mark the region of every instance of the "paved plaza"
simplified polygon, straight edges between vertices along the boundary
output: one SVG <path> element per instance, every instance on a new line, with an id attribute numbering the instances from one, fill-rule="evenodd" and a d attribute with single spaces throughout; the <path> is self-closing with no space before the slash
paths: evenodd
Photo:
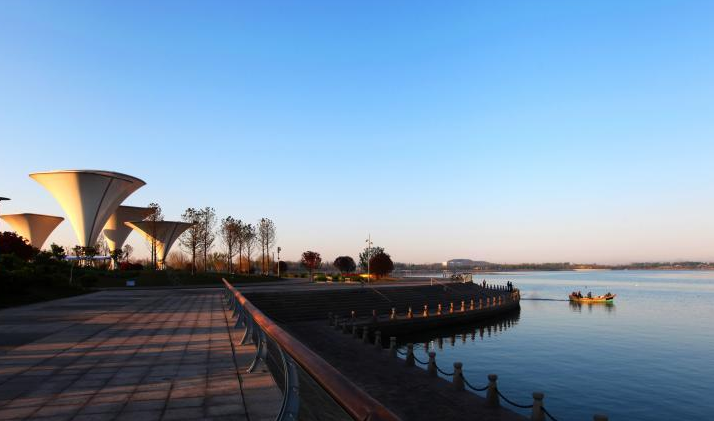
<path id="1" fill-rule="evenodd" d="M 281 395 L 271 376 L 263 369 L 251 374 L 245 372 L 256 350 L 253 345 L 238 346 L 243 329 L 234 329 L 230 313 L 225 311 L 219 289 L 104 291 L 81 296 L 0 311 L 0 420 L 95 421 L 112 420 L 265 420 L 274 418 L 280 407 Z"/>

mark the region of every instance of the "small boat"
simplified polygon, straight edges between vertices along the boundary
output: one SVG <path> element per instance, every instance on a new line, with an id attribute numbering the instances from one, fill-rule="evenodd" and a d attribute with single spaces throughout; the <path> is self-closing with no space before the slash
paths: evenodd
<path id="1" fill-rule="evenodd" d="M 583 303 L 603 303 L 612 302 L 616 295 L 617 294 L 609 294 L 598 296 L 594 296 L 590 297 L 584 296 L 580 297 L 574 293 L 569 294 L 569 300 L 571 301 Z"/>

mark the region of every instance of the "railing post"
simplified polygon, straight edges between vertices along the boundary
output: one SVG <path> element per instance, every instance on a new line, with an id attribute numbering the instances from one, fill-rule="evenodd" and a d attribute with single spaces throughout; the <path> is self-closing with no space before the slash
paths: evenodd
<path id="1" fill-rule="evenodd" d="M 342 332 L 346 334 L 349 333 L 347 321 L 343 321 L 342 324 Z"/>
<path id="2" fill-rule="evenodd" d="M 498 376 L 495 374 L 488 374 L 488 380 L 489 380 L 486 399 L 486 405 L 490 407 L 500 407 L 500 402 L 497 389 L 497 380 Z"/>
<path id="3" fill-rule="evenodd" d="M 433 351 L 428 352 L 429 358 L 427 369 L 428 373 L 431 377 L 437 377 L 437 368 L 435 360 L 435 355 L 437 354 Z"/>
<path id="4" fill-rule="evenodd" d="M 470 310 L 475 310 L 475 301 L 476 300 L 472 299 L 470 301 Z"/>
<path id="5" fill-rule="evenodd" d="M 413 313 L 412 308 L 413 307 L 409 306 L 407 316 L 408 319 L 412 319 L 413 317 Z"/>
<path id="6" fill-rule="evenodd" d="M 409 366 L 413 366 L 415 365 L 415 361 L 413 351 L 413 344 L 408 342 L 407 346 L 406 365 Z"/>
<path id="7" fill-rule="evenodd" d="M 543 407 L 543 402 L 544 394 L 541 392 L 533 392 L 532 397 L 533 395 L 533 404 L 531 416 L 531 421 L 545 421 L 545 415 L 542 409 Z"/>
<path id="8" fill-rule="evenodd" d="M 424 305 L 423 316 L 424 317 L 428 317 L 428 305 Z"/>
<path id="9" fill-rule="evenodd" d="M 460 311 L 463 312 L 465 311 L 465 302 L 463 299 L 461 302 L 461 306 Z"/>
<path id="10" fill-rule="evenodd" d="M 253 331 L 253 322 L 252 318 L 248 315 L 247 314 L 245 321 L 245 330 L 244 335 L 240 342 L 240 345 L 244 345 L 247 344 L 249 339 L 251 339 Z"/>
<path id="11" fill-rule="evenodd" d="M 437 307 L 437 315 L 441 315 L 442 313 L 442 306 L 440 302 Z"/>
<path id="12" fill-rule="evenodd" d="M 394 320 L 396 317 L 396 309 L 394 308 L 391 309 L 390 320 Z"/>
<path id="13" fill-rule="evenodd" d="M 381 337 L 381 331 L 377 330 L 374 335 L 375 335 L 374 345 L 377 350 L 380 351 L 382 350 Z"/>
<path id="14" fill-rule="evenodd" d="M 362 335 L 362 339 L 364 344 L 368 344 L 369 342 L 369 328 L 366 326 L 363 327 Z"/>
<path id="15" fill-rule="evenodd" d="M 261 361 L 265 361 L 265 356 L 263 355 L 265 347 L 265 335 L 258 325 L 255 331 L 257 334 L 254 343 L 257 339 L 257 345 L 256 354 L 253 361 L 250 366 L 247 370 L 248 373 L 252 373 Z"/>
<path id="16" fill-rule="evenodd" d="M 352 334 L 353 338 L 358 338 L 358 326 L 355 324 L 353 324 L 352 327 Z"/>
<path id="17" fill-rule="evenodd" d="M 479 309 L 482 309 L 483 307 L 483 300 L 481 297 L 479 300 Z"/>
<path id="18" fill-rule="evenodd" d="M 295 420 L 298 418 L 300 402 L 299 383 L 299 375 L 296 366 L 296 364 L 288 354 L 283 352 L 282 348 L 278 347 L 281 356 L 283 361 L 284 373 L 284 379 L 285 383 L 284 388 L 284 396 L 282 406 L 279 414 L 276 420 Z"/>
<path id="19" fill-rule="evenodd" d="M 396 337 L 392 336 L 390 338 L 389 355 L 390 357 L 395 358 L 397 357 Z"/>
<path id="20" fill-rule="evenodd" d="M 452 382 L 455 389 L 461 391 L 465 389 L 462 367 L 463 366 L 461 362 L 454 362 L 453 365 L 454 369 L 454 373 L 452 377 Z"/>
<path id="21" fill-rule="evenodd" d="M 454 303 L 452 302 L 450 303 L 449 312 L 450 314 L 454 312 Z"/>
<path id="22" fill-rule="evenodd" d="M 593 418 L 593 421 L 608 421 L 608 416 L 603 414 L 595 414 Z"/>

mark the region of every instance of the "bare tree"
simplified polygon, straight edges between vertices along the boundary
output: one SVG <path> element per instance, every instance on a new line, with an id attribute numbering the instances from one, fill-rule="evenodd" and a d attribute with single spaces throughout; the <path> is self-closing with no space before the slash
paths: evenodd
<path id="1" fill-rule="evenodd" d="M 126 262 L 129 262 L 129 259 L 133 251 L 133 247 L 129 244 L 125 244 L 123 248 L 122 254 L 123 258 Z"/>
<path id="2" fill-rule="evenodd" d="M 205 273 L 208 268 L 208 253 L 212 247 L 215 237 L 214 228 L 215 230 L 216 217 L 215 210 L 211 207 L 206 207 L 200 211 L 200 216 L 199 220 L 200 228 L 200 245 L 203 255 L 203 267 Z"/>
<path id="3" fill-rule="evenodd" d="M 236 244 L 238 248 L 237 253 L 238 251 L 238 272 L 241 273 L 242 269 L 241 259 L 243 254 L 243 249 L 245 245 L 245 233 L 246 225 L 240 220 L 235 221 L 236 227 L 235 226 L 236 232 Z"/>
<path id="4" fill-rule="evenodd" d="M 242 230 L 244 246 L 246 253 L 246 261 L 248 266 L 246 271 L 250 274 L 251 266 L 251 260 L 253 252 L 253 249 L 255 245 L 257 236 L 256 232 L 255 227 L 250 224 L 246 224 Z"/>
<path id="5" fill-rule="evenodd" d="M 262 218 L 258 224 L 257 236 L 261 247 L 261 272 L 266 275 L 269 269 L 270 255 L 270 251 L 275 243 L 276 232 L 274 222 L 267 218 Z"/>
<path id="6" fill-rule="evenodd" d="M 195 275 L 196 267 L 196 254 L 200 247 L 202 237 L 201 234 L 201 229 L 202 225 L 200 223 L 201 211 L 189 207 L 181 216 L 183 221 L 194 224 L 182 234 L 179 240 L 181 245 L 191 257 L 191 273 Z"/>
<path id="7" fill-rule="evenodd" d="M 148 240 L 150 248 L 151 256 L 151 263 L 152 269 L 157 270 L 157 234 L 158 226 L 157 222 L 163 221 L 164 217 L 160 205 L 157 203 L 152 202 L 148 206 L 152 211 L 152 213 L 144 219 L 149 222 L 149 233 L 151 238 Z"/>
<path id="8" fill-rule="evenodd" d="M 233 272 L 232 261 L 236 251 L 236 247 L 240 233 L 240 227 L 237 221 L 233 217 L 229 216 L 221 220 L 220 230 L 220 234 L 223 242 L 226 248 L 227 267 L 229 275 Z"/>

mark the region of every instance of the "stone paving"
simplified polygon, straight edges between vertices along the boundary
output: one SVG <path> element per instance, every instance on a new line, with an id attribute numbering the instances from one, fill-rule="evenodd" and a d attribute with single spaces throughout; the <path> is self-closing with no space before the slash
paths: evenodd
<path id="1" fill-rule="evenodd" d="M 254 345 L 238 346 L 242 331 L 232 327 L 231 315 L 224 310 L 219 289 L 189 290 L 105 291 L 88 295 L 0 311 L 0 420 L 93 421 L 112 420 L 262 420 L 273 419 L 280 407 L 280 391 L 264 368 L 252 374 L 245 373 L 255 351 Z"/>

